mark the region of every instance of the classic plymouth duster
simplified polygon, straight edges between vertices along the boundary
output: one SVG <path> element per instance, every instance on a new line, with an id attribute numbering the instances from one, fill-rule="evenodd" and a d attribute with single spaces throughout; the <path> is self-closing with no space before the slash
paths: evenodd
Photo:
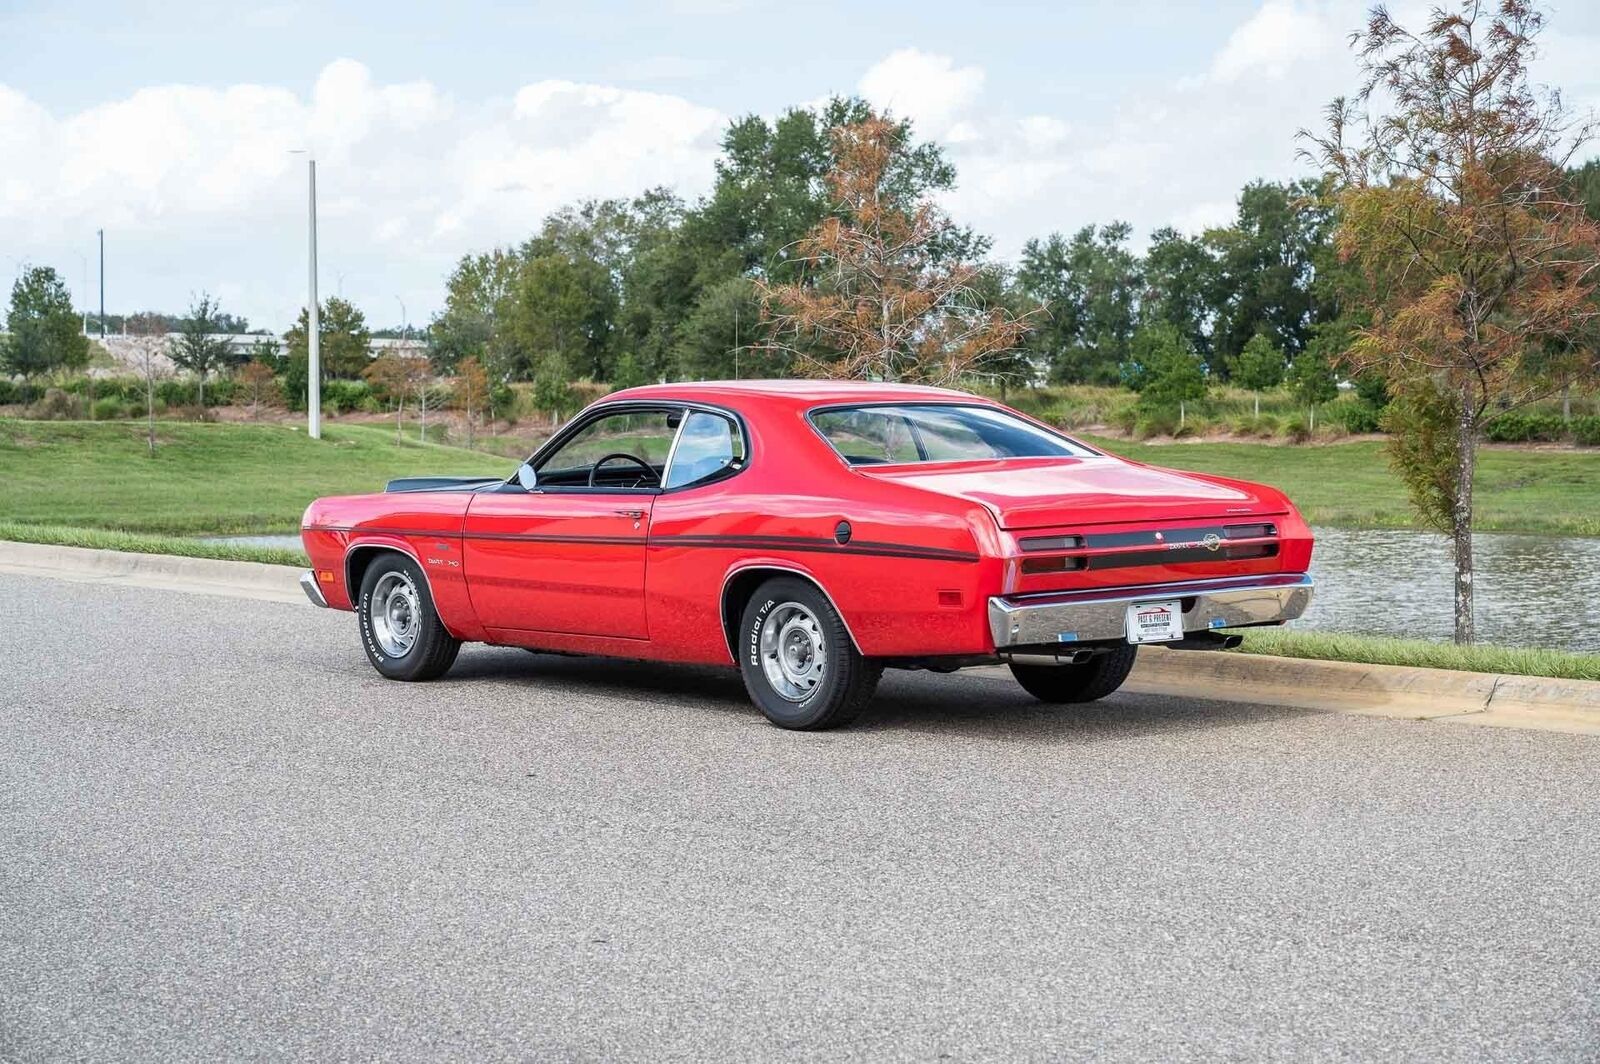
<path id="1" fill-rule="evenodd" d="M 1118 689 L 1144 642 L 1202 651 L 1236 644 L 1232 629 L 1294 620 L 1310 602 L 1311 533 L 1290 502 L 1275 489 L 1219 477 L 1165 470 L 1109 455 L 985 398 L 929 387 L 845 382 L 746 381 L 651 386 L 620 391 L 586 408 L 507 479 L 433 478 L 396 479 L 384 493 L 319 499 L 306 510 L 302 535 L 312 566 L 301 583 L 314 604 L 355 612 L 367 657 L 384 677 L 429 680 L 449 670 L 463 642 L 687 663 L 737 665 L 753 702 L 778 726 L 808 729 L 846 724 L 866 705 L 885 666 L 948 670 L 1003 661 L 1026 690 L 1048 703 L 1087 702 Z"/>

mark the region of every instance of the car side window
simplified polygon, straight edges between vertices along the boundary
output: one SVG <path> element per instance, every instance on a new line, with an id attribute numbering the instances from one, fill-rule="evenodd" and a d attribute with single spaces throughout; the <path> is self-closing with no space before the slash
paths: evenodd
<path id="1" fill-rule="evenodd" d="M 745 455 L 743 440 L 737 426 L 727 417 L 702 411 L 694 411 L 689 414 L 682 428 L 662 487 L 669 489 L 705 482 L 742 465 Z"/>
<path id="2" fill-rule="evenodd" d="M 603 415 L 587 423 L 556 450 L 541 460 L 538 470 L 540 486 L 554 488 L 654 488 L 659 486 L 673 440 L 683 414 L 676 410 L 628 410 Z"/>

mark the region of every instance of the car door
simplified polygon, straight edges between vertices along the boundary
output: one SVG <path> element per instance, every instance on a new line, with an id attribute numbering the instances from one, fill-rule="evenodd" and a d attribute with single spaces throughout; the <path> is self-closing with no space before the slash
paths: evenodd
<path id="1" fill-rule="evenodd" d="M 535 457 L 533 490 L 512 486 L 474 496 L 465 519 L 463 565 L 472 602 L 481 623 L 491 629 L 645 639 L 644 573 L 650 514 L 683 412 L 673 407 L 627 407 L 596 412 L 575 425 Z"/>

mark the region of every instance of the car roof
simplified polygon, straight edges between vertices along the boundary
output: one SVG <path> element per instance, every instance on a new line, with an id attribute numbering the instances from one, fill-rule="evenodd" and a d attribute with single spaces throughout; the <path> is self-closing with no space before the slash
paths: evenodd
<path id="1" fill-rule="evenodd" d="M 907 384 L 834 380 L 735 380 L 649 385 L 626 389 L 607 396 L 605 401 L 630 400 L 666 400 L 718 402 L 734 405 L 741 399 L 801 407 L 840 403 L 870 403 L 928 401 L 965 401 L 988 403 L 985 399 L 958 390 Z"/>

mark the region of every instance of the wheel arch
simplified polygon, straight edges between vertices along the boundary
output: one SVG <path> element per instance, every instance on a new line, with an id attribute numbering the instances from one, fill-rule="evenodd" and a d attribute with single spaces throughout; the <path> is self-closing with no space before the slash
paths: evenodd
<path id="1" fill-rule="evenodd" d="M 798 578 L 812 585 L 826 599 L 840 619 L 852 644 L 859 654 L 863 651 L 846 615 L 832 595 L 815 575 L 797 567 L 771 562 L 755 562 L 729 570 L 724 578 L 720 599 L 720 615 L 727 648 L 731 659 L 737 663 L 736 633 L 744 607 L 757 588 L 769 578 L 786 576 Z"/>
<path id="2" fill-rule="evenodd" d="M 354 608 L 360 608 L 358 599 L 361 583 L 368 568 L 383 552 L 391 552 L 407 558 L 416 564 L 428 589 L 430 600 L 436 604 L 437 600 L 427 570 L 415 552 L 406 546 L 387 542 L 357 542 L 348 547 L 343 560 L 347 594 Z"/>

